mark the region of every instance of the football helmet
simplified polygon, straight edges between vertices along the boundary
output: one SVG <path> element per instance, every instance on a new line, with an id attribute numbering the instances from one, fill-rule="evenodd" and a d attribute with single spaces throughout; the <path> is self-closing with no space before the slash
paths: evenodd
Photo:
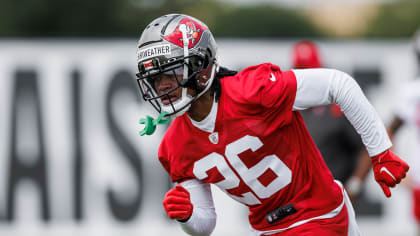
<path id="1" fill-rule="evenodd" d="M 211 32 L 206 25 L 197 19 L 190 16 L 179 14 L 168 14 L 160 17 L 152 21 L 144 30 L 138 42 L 137 57 L 138 71 L 137 76 L 137 80 L 143 99 L 151 103 L 152 105 L 159 113 L 166 112 L 171 116 L 179 116 L 185 113 L 190 107 L 192 102 L 197 99 L 210 88 L 216 73 L 218 67 L 216 58 L 217 56 L 217 50 L 216 43 Z M 158 92 L 153 83 L 163 76 L 172 76 L 176 78 L 177 86 L 164 93 Z M 182 88 L 182 96 L 173 102 L 171 96 L 178 88 Z M 188 88 L 195 90 L 195 96 L 186 92 Z M 162 99 L 169 100 L 169 104 L 163 104 Z"/>
<path id="2" fill-rule="evenodd" d="M 299 69 L 308 68 L 318 68 L 322 65 L 318 49 L 316 45 L 313 42 L 305 40 L 297 43 L 293 46 L 292 54 L 293 60 L 293 68 Z"/>

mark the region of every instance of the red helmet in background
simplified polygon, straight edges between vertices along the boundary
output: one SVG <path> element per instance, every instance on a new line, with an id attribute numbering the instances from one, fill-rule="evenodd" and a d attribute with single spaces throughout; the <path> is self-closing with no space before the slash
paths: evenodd
<path id="1" fill-rule="evenodd" d="M 301 41 L 295 44 L 293 47 L 292 55 L 293 59 L 293 68 L 299 69 L 310 68 L 318 68 L 322 66 L 322 65 L 318 48 L 313 42 L 305 40 L 306 41 Z"/>

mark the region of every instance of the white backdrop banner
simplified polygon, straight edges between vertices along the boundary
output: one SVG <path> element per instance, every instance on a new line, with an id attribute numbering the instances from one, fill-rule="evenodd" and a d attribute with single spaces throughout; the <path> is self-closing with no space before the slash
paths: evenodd
<path id="1" fill-rule="evenodd" d="M 184 235 L 178 225 L 166 218 L 161 202 L 170 185 L 169 179 L 157 159 L 157 150 L 165 128 L 160 126 L 154 136 L 140 137 L 138 133 L 142 127 L 137 121 L 145 115 L 157 115 L 150 105 L 141 101 L 135 80 L 136 66 L 136 40 L 4 40 L 0 41 L 0 235 L 84 235 Z M 416 70 L 414 60 L 407 42 L 319 42 L 327 65 L 348 72 L 372 72 L 376 75 L 368 94 L 383 117 L 389 117 L 389 95 L 396 84 L 414 77 Z M 261 40 L 245 41 L 220 40 L 220 63 L 236 70 L 256 63 L 271 62 L 285 69 L 290 67 L 290 52 L 293 41 L 265 41 Z M 248 234 L 247 210 L 213 188 L 219 218 L 214 235 L 244 235 Z M 364 228 L 365 219 L 361 219 L 362 230 L 368 231 L 373 226 L 385 224 L 390 214 L 386 209 L 383 216 L 368 219 L 370 223 Z M 402 228 L 411 232 L 410 214 L 399 210 L 401 216 Z M 373 187 L 372 199 L 383 201 L 379 188 Z M 394 196 L 394 201 L 408 201 L 408 194 L 403 192 Z M 410 206 L 402 204 L 403 210 Z M 388 235 L 382 231 L 377 235 Z"/>

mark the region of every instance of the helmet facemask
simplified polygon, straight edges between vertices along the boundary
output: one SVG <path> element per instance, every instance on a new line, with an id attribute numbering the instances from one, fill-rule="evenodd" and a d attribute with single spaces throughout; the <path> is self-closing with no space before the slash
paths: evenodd
<path id="1" fill-rule="evenodd" d="M 187 57 L 169 60 L 168 63 L 162 65 L 158 59 L 153 59 L 149 62 L 139 64 L 139 72 L 137 75 L 138 79 L 137 80 L 144 100 L 150 102 L 155 109 L 160 113 L 164 111 L 168 113 L 168 115 L 175 116 L 181 115 L 188 110 L 192 102 L 201 96 L 205 92 L 207 91 L 211 84 L 215 74 L 215 70 L 216 66 L 213 66 L 213 63 L 208 62 L 208 57 L 204 56 L 193 55 Z M 177 85 L 161 94 L 160 95 L 155 86 L 155 82 L 160 79 L 162 79 L 162 76 L 170 76 L 175 78 Z M 170 100 L 175 96 L 174 93 L 181 87 L 181 97 L 174 101 Z M 192 89 L 196 91 L 196 95 L 194 96 L 188 93 L 188 88 Z M 161 101 L 165 99 L 169 101 L 169 104 L 165 104 Z M 207 78 L 208 74 L 210 74 L 210 78 Z"/>

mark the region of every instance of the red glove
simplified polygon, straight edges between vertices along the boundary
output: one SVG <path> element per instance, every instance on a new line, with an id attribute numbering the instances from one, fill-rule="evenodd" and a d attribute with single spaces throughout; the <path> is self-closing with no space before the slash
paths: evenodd
<path id="1" fill-rule="evenodd" d="M 391 197 L 391 192 L 389 187 L 393 187 L 397 184 L 401 182 L 402 179 L 406 176 L 406 172 L 409 170 L 409 166 L 395 154 L 389 150 L 388 150 L 376 156 L 371 159 L 374 173 L 375 179 L 381 187 L 386 197 Z"/>
<path id="2" fill-rule="evenodd" d="M 193 206 L 190 200 L 190 195 L 188 191 L 183 187 L 181 185 L 177 184 L 174 189 L 172 189 L 166 193 L 163 203 L 164 207 L 169 218 L 174 219 L 181 221 L 187 221 L 192 214 L 193 210 Z"/>

